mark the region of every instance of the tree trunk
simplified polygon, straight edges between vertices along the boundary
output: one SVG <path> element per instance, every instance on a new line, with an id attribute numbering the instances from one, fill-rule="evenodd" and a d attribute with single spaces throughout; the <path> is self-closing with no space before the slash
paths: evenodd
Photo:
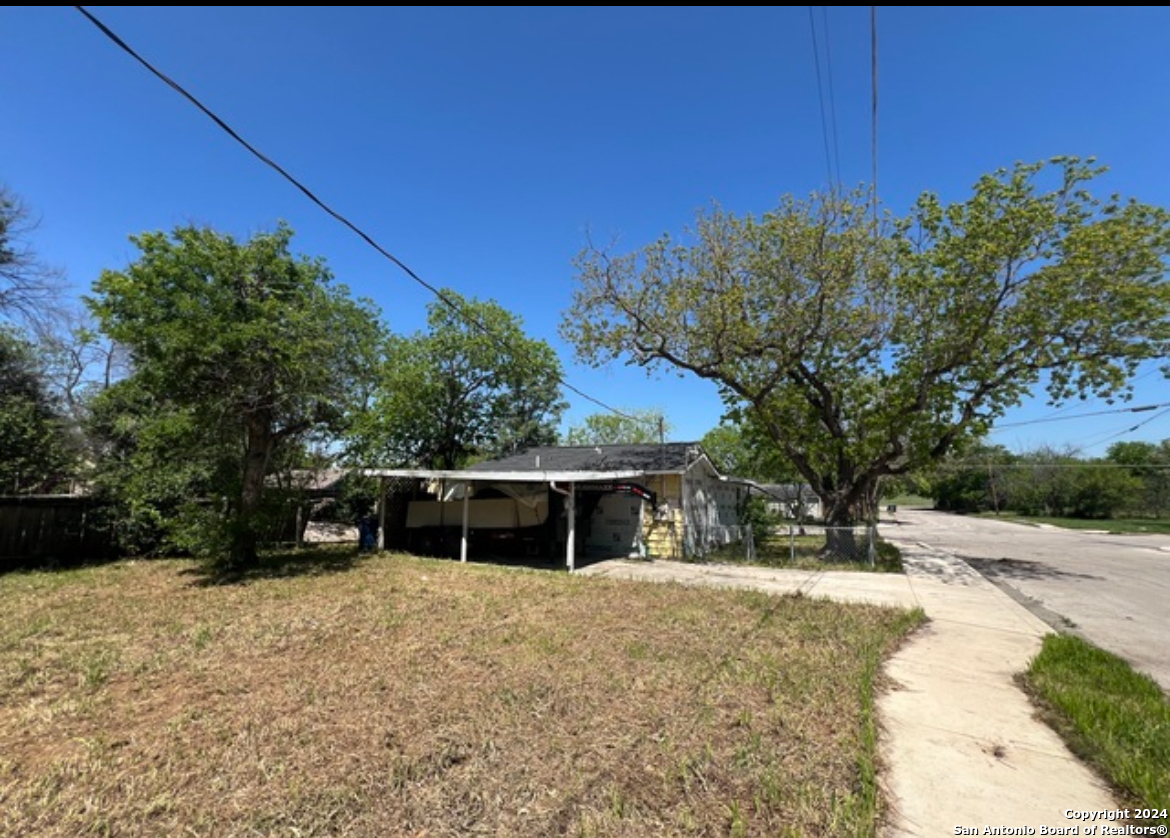
<path id="1" fill-rule="evenodd" d="M 863 560 L 863 552 L 858 546 L 853 527 L 827 527 L 826 532 L 826 542 L 821 551 L 821 558 L 826 561 L 850 562 Z"/>
<path id="2" fill-rule="evenodd" d="M 876 477 L 863 476 L 822 499 L 827 505 L 826 516 L 826 540 L 820 556 L 825 560 L 859 562 L 867 560 L 866 549 L 858 544 L 854 529 L 859 520 L 863 521 L 875 514 L 877 505 L 878 481 Z"/>
<path id="3" fill-rule="evenodd" d="M 265 417 L 252 415 L 247 419 L 247 444 L 243 467 L 240 501 L 235 511 L 234 518 L 230 523 L 231 531 L 230 567 L 238 570 L 253 566 L 257 562 L 259 537 L 258 530 L 266 474 L 275 438 L 270 424 Z"/>

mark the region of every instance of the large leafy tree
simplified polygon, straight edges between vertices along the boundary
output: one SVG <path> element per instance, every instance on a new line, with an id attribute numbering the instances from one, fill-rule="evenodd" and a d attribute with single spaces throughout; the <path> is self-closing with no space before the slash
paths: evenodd
<path id="1" fill-rule="evenodd" d="M 800 478 L 792 465 L 766 433 L 747 415 L 738 422 L 724 421 L 704 435 L 701 441 L 702 446 L 723 473 L 766 483 L 785 483 L 798 482 Z"/>
<path id="2" fill-rule="evenodd" d="M 579 424 L 570 427 L 565 436 L 565 445 L 637 444 L 656 443 L 661 441 L 670 433 L 671 427 L 663 411 L 655 409 L 630 409 L 619 412 L 590 414 Z"/>
<path id="3" fill-rule="evenodd" d="M 204 227 L 181 227 L 168 234 L 156 231 L 131 238 L 141 254 L 126 270 L 102 272 L 89 303 L 104 332 L 130 350 L 134 372 L 121 401 L 132 408 L 122 422 L 140 422 L 137 443 L 123 445 L 123 452 L 151 451 L 136 463 L 164 472 L 175 467 L 159 450 L 159 441 L 175 440 L 175 454 L 181 457 L 186 443 L 210 453 L 189 486 L 201 486 L 225 504 L 201 507 L 216 511 L 206 542 L 223 547 L 215 557 L 228 567 L 242 568 L 254 562 L 262 526 L 266 478 L 289 451 L 315 435 L 339 434 L 367 392 L 382 329 L 370 304 L 352 299 L 346 287 L 335 284 L 324 262 L 290 253 L 291 230 L 282 224 L 273 232 L 257 234 L 245 242 Z M 235 468 L 222 468 L 225 451 Z"/>
<path id="4" fill-rule="evenodd" d="M 88 397 L 83 425 L 93 463 L 89 479 L 92 492 L 104 501 L 101 508 L 120 550 L 129 555 L 154 555 L 180 552 L 220 560 L 230 548 L 231 527 L 224 517 L 223 499 L 239 485 L 242 450 L 240 432 L 229 423 L 202 422 L 200 406 L 176 403 L 164 393 L 150 392 L 141 376 L 130 375 Z M 282 464 L 279 459 L 269 470 Z"/>
<path id="5" fill-rule="evenodd" d="M 544 341 L 525 336 L 520 318 L 493 302 L 465 298 L 450 290 L 443 290 L 443 298 L 429 305 L 427 331 L 389 338 L 371 407 L 360 420 L 352 448 L 352 457 L 363 462 L 437 468 L 457 468 L 479 458 L 509 453 L 527 446 L 554 443 L 558 420 L 565 406 L 560 397 L 561 364 L 552 348 Z"/>
<path id="6" fill-rule="evenodd" d="M 38 347 L 25 339 L 15 329 L 0 327 L 0 494 L 42 492 L 56 489 L 67 479 L 76 458 L 76 446 L 70 436 L 59 400 L 51 393 Z"/>
<path id="7" fill-rule="evenodd" d="M 1076 158 L 1056 158 L 1048 163 L 1022 164 L 980 178 L 968 200 L 945 206 L 933 193 L 920 196 L 907 218 L 876 228 L 865 193 L 815 195 L 805 202 L 789 198 L 763 217 L 737 217 L 717 208 L 700 216 L 689 242 L 677 243 L 667 236 L 633 253 L 615 256 L 590 246 L 577 259 L 579 285 L 561 331 L 583 359 L 598 365 L 621 357 L 650 368 L 665 365 L 718 383 L 732 415 L 750 413 L 823 499 L 830 523 L 847 524 L 874 510 L 881 478 L 922 468 L 984 434 L 1005 410 L 1042 386 L 1055 403 L 1076 394 L 1110 396 L 1123 393 L 1137 363 L 1170 350 L 1170 290 L 1164 280 L 1170 236 L 1170 216 L 1162 209 L 1118 197 L 1094 198 L 1086 186 L 1102 170 Z"/>
<path id="8" fill-rule="evenodd" d="M 1018 457 L 1003 446 L 980 442 L 965 447 L 961 452 L 955 452 L 937 463 L 928 475 L 920 475 L 928 485 L 937 509 L 965 513 L 992 511 L 996 513 L 1012 508 L 1012 496 L 1017 483 L 1011 476 Z"/>
<path id="9" fill-rule="evenodd" d="M 55 344 L 64 296 L 60 273 L 44 264 L 30 244 L 36 223 L 27 204 L 7 186 L 0 183 L 0 492 L 26 492 L 58 490 L 77 464 L 78 442 L 76 429 L 67 416 L 56 388 Z"/>
<path id="10" fill-rule="evenodd" d="M 1134 514 L 1161 517 L 1170 509 L 1170 439 L 1164 439 L 1159 443 L 1136 441 L 1116 442 L 1107 449 L 1107 459 L 1110 463 L 1125 467 L 1129 474 L 1140 482 L 1141 490 L 1130 502 L 1128 510 Z"/>
<path id="11" fill-rule="evenodd" d="M 1059 449 L 1043 446 L 1018 455 L 1004 476 L 1003 482 L 1006 507 L 1025 515 L 1099 519 L 1110 518 L 1137 497 L 1141 489 L 1140 481 L 1128 472 L 1101 461 L 1081 459 L 1073 448 Z"/>

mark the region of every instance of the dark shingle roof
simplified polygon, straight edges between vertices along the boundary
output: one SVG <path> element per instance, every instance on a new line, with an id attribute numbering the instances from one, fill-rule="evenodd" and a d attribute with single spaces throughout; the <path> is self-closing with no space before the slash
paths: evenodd
<path id="1" fill-rule="evenodd" d="M 295 469 L 286 474 L 278 474 L 268 475 L 265 480 L 266 484 L 270 486 L 284 486 L 313 494 L 336 494 L 340 490 L 341 485 L 350 473 L 349 470 L 328 468 L 319 470 L 301 469 Z"/>
<path id="2" fill-rule="evenodd" d="M 688 464 L 688 452 L 692 463 L 702 452 L 698 444 L 691 442 L 672 442 L 664 444 L 609 445 L 591 446 L 554 446 L 532 447 L 512 455 L 471 465 L 465 470 L 473 472 L 487 472 L 508 471 L 512 472 L 567 471 L 617 471 L 682 472 Z"/>

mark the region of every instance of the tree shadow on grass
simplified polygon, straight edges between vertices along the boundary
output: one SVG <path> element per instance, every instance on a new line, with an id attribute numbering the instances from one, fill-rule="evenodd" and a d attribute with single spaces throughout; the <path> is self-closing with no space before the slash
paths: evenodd
<path id="1" fill-rule="evenodd" d="M 50 573 L 78 571 L 113 564 L 121 560 L 121 557 L 96 557 L 74 558 L 62 560 L 52 556 L 37 556 L 31 557 L 5 560 L 0 563 L 0 575 L 37 572 L 38 573 Z"/>
<path id="2" fill-rule="evenodd" d="M 374 553 L 362 552 L 357 545 L 301 547 L 263 551 L 256 564 L 243 569 L 218 567 L 212 564 L 202 564 L 180 571 L 181 575 L 194 577 L 192 584 L 198 587 L 207 587 L 238 584 L 246 584 L 267 579 L 282 579 L 300 577 L 325 576 L 351 571 L 371 557 Z"/>

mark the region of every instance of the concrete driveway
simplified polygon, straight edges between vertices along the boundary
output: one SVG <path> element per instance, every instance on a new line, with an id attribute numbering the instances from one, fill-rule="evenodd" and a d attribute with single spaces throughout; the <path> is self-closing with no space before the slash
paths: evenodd
<path id="1" fill-rule="evenodd" d="M 1085 639 L 1120 656 L 1170 690 L 1170 535 L 1120 535 L 1030 526 L 991 519 L 966 517 L 931 511 L 900 509 L 891 522 L 884 522 L 880 529 L 887 540 L 921 546 L 959 556 L 1055 628 L 1081 634 Z"/>

